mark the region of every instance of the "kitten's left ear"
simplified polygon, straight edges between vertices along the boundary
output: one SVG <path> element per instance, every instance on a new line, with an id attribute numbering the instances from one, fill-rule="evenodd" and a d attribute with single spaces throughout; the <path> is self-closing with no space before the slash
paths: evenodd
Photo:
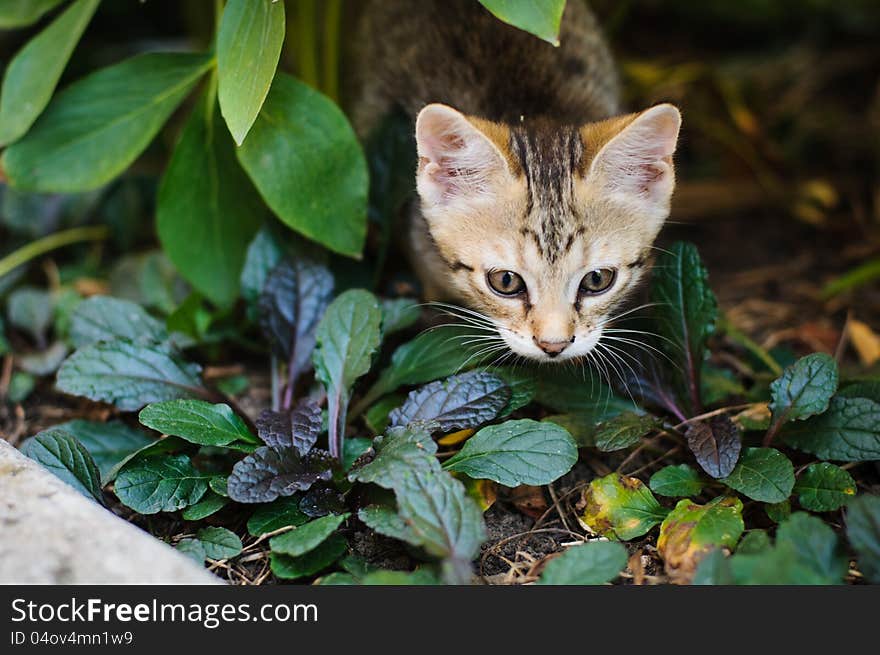
<path id="1" fill-rule="evenodd" d="M 672 162 L 681 123 L 681 115 L 677 108 L 669 104 L 660 104 L 639 114 L 603 146 L 591 164 L 590 173 L 608 192 L 625 194 L 652 212 L 668 212 L 669 204 L 674 185 L 674 170 Z"/>

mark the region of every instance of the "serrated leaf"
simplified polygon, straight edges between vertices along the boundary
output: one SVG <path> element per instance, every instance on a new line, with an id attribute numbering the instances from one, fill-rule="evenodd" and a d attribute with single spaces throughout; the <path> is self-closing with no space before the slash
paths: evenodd
<path id="1" fill-rule="evenodd" d="M 219 527 L 207 527 L 198 531 L 196 534 L 197 539 L 201 542 L 205 550 L 206 557 L 212 560 L 222 560 L 234 558 L 239 555 L 242 549 L 242 544 L 240 539 L 236 534 L 225 528 Z"/>
<path id="2" fill-rule="evenodd" d="M 857 489 L 856 484 L 852 477 L 846 470 L 826 462 L 819 462 L 808 466 L 800 476 L 794 487 L 794 493 L 798 494 L 798 500 L 805 509 L 820 512 L 834 511 L 846 504 L 856 493 Z"/>
<path id="3" fill-rule="evenodd" d="M 284 3 L 265 0 L 230 0 L 223 11 L 217 38 L 217 60 L 219 83 L 219 99 L 221 110 L 236 143 L 240 146 L 257 117 L 270 88 L 277 67 L 286 30 Z"/>
<path id="4" fill-rule="evenodd" d="M 589 529 L 599 535 L 624 541 L 644 535 L 654 526 L 662 522 L 668 513 L 656 500 L 649 489 L 640 480 L 613 473 L 601 478 L 595 478 L 584 491 L 583 498 L 585 507 L 580 519 Z"/>
<path id="5" fill-rule="evenodd" d="M 1 161 L 11 185 L 22 189 L 47 192 L 76 192 L 97 188 L 123 172 L 146 147 L 173 111 L 212 64 L 209 55 L 184 53 L 149 53 L 134 57 L 98 71 L 72 84 L 56 95 L 26 135 L 6 150 Z"/>
<path id="6" fill-rule="evenodd" d="M 359 510 L 358 517 L 365 525 L 380 534 L 410 543 L 418 544 L 419 540 L 415 533 L 411 530 L 404 519 L 397 514 L 392 508 L 381 505 L 370 505 Z"/>
<path id="7" fill-rule="evenodd" d="M 523 2 L 519 0 L 480 0 L 481 4 L 499 19 L 513 26 L 530 33 L 554 45 L 559 45 L 558 34 L 563 13 L 567 0 L 541 0 L 529 2 Z"/>
<path id="8" fill-rule="evenodd" d="M 74 49 L 101 0 L 77 0 L 23 47 L 9 63 L 4 74 L 0 104 L 0 146 L 13 142 L 27 131 L 48 103 Z"/>
<path id="9" fill-rule="evenodd" d="M 667 466 L 654 473 L 649 480 L 649 486 L 652 491 L 663 496 L 674 497 L 695 496 L 701 494 L 704 483 L 698 472 L 687 464 Z"/>
<path id="10" fill-rule="evenodd" d="M 874 583 L 880 583 L 880 496 L 864 494 L 850 501 L 846 515 L 847 537 L 851 545 L 858 555 L 858 567 L 868 580 Z"/>
<path id="11" fill-rule="evenodd" d="M 498 377 L 490 373 L 478 372 L 469 372 L 431 383 L 411 392 L 403 406 L 391 412 L 389 416 L 392 426 L 403 426 L 416 421 L 430 421 L 436 423 L 437 430 L 444 433 L 477 427 L 495 419 L 508 404 L 511 394 L 510 388 Z"/>
<path id="12" fill-rule="evenodd" d="M 142 514 L 154 514 L 161 511 L 168 512 L 176 511 L 198 502 L 204 495 L 208 488 L 209 477 L 194 468 L 188 455 L 154 455 L 136 459 L 123 467 L 117 475 L 114 490 L 122 503 L 128 507 Z"/>
<path id="13" fill-rule="evenodd" d="M 330 452 L 335 457 L 340 457 L 347 414 L 350 390 L 357 379 L 369 371 L 373 355 L 381 341 L 381 327 L 382 314 L 375 296 L 365 290 L 353 289 L 343 293 L 332 302 L 317 327 L 317 346 L 314 353 L 316 376 L 325 386 L 328 396 L 328 419 Z"/>
<path id="14" fill-rule="evenodd" d="M 182 519 L 189 521 L 199 521 L 212 515 L 227 505 L 229 501 L 224 497 L 210 490 L 198 502 L 184 509 L 182 513 Z"/>
<path id="15" fill-rule="evenodd" d="M 540 422 L 529 419 L 521 419 L 483 428 L 467 441 L 462 449 L 443 465 L 446 470 L 463 473 L 475 479 L 488 479 L 509 487 L 525 484 L 534 485 L 549 484 L 570 470 L 577 460 L 577 448 L 573 440 L 566 430 L 552 423 Z"/>
<path id="16" fill-rule="evenodd" d="M 769 503 L 782 502 L 790 496 L 795 483 L 794 468 L 790 460 L 778 450 L 770 448 L 746 448 L 736 466 L 728 477 L 719 479 L 722 483 L 754 500 Z"/>
<path id="17" fill-rule="evenodd" d="M 656 316 L 658 323 L 658 332 L 662 338 L 659 345 L 673 361 L 682 363 L 681 369 L 676 369 L 675 373 L 679 390 L 692 413 L 700 412 L 700 383 L 707 339 L 714 330 L 717 314 L 717 303 L 708 282 L 708 273 L 695 246 L 689 243 L 678 242 L 659 255 L 655 264 L 651 298 L 656 304 Z"/>
<path id="18" fill-rule="evenodd" d="M 260 443 L 251 433 L 244 421 L 226 404 L 215 404 L 200 400 L 190 400 L 180 399 L 153 403 L 141 410 L 138 416 L 140 423 L 163 434 L 177 436 L 195 444 L 211 446 L 224 446 L 238 440 L 254 443 Z"/>
<path id="19" fill-rule="evenodd" d="M 288 555 L 294 557 L 302 555 L 314 549 L 331 535 L 335 533 L 338 528 L 351 514 L 345 513 L 340 515 L 330 515 L 310 521 L 270 540 L 270 545 L 273 552 Z"/>
<path id="20" fill-rule="evenodd" d="M 398 331 L 406 329 L 416 323 L 419 319 L 421 315 L 421 307 L 415 299 L 409 298 L 397 298 L 393 299 L 383 299 L 381 302 L 383 316 L 382 329 L 385 336 Z"/>
<path id="21" fill-rule="evenodd" d="M 121 339 L 139 343 L 166 343 L 170 336 L 162 323 L 148 314 L 141 306 L 129 301 L 107 296 L 93 296 L 79 303 L 72 313 L 69 336 L 72 344 L 77 348 L 100 342 L 105 342 Z"/>
<path id="22" fill-rule="evenodd" d="M 553 559 L 547 564 L 538 582 L 542 585 L 600 585 L 611 581 L 625 568 L 627 561 L 627 551 L 621 544 L 614 542 L 593 541 L 584 544 L 568 547 L 560 556 Z"/>
<path id="23" fill-rule="evenodd" d="M 655 417 L 648 415 L 631 412 L 624 412 L 601 423 L 597 426 L 594 436 L 595 445 L 600 451 L 611 452 L 628 448 L 640 442 L 643 437 L 661 424 Z"/>
<path id="24" fill-rule="evenodd" d="M 247 523 L 248 532 L 255 537 L 290 526 L 298 526 L 305 523 L 310 519 L 300 510 L 300 496 L 291 496 L 278 499 L 270 503 L 261 506 L 252 514 Z"/>
<path id="25" fill-rule="evenodd" d="M 305 456 L 315 444 L 322 427 L 322 417 L 320 407 L 313 401 L 302 401 L 294 409 L 288 412 L 275 412 L 271 410 L 264 410 L 260 415 L 256 423 L 260 439 L 267 445 L 275 449 L 294 448 L 301 456 Z"/>
<path id="26" fill-rule="evenodd" d="M 800 450 L 813 454 L 822 459 L 852 462 L 876 460 L 880 459 L 880 404 L 865 398 L 837 398 L 832 399 L 826 412 L 803 421 L 786 425 L 781 434 L 786 444 Z"/>
<path id="27" fill-rule="evenodd" d="M 236 159 L 234 145 L 222 123 L 212 85 L 194 109 L 185 125 L 162 177 L 158 192 L 156 212 L 156 231 L 163 249 L 183 277 L 200 293 L 220 307 L 230 307 L 238 296 L 241 273 L 246 255 L 247 245 L 256 233 L 266 212 L 258 194 Z"/>
<path id="28" fill-rule="evenodd" d="M 840 584 L 848 571 L 848 562 L 840 547 L 836 534 L 828 525 L 818 518 L 802 512 L 796 512 L 779 526 L 776 533 L 776 545 L 778 549 L 787 543 L 791 545 L 799 563 L 824 580 L 824 584 Z"/>
<path id="29" fill-rule="evenodd" d="M 292 448 L 278 450 L 268 447 L 259 447 L 251 454 L 235 464 L 228 481 L 228 491 L 231 498 L 242 503 L 261 503 L 273 501 L 280 496 L 289 496 L 299 491 L 306 491 L 317 481 L 331 479 L 330 462 L 317 458 L 313 462 L 311 457 L 303 458 Z"/>
<path id="30" fill-rule="evenodd" d="M 112 403 L 122 411 L 137 411 L 149 403 L 181 398 L 191 398 L 201 393 L 200 367 L 195 364 L 184 362 L 163 347 L 118 340 L 111 342 L 93 344 L 78 350 L 63 363 L 57 375 L 57 388 L 65 393 L 87 397 L 92 400 Z"/>
<path id="31" fill-rule="evenodd" d="M 259 299 L 259 315 L 261 327 L 276 355 L 294 368 L 290 376 L 294 383 L 300 374 L 310 369 L 316 342 L 316 330 L 330 303 L 334 284 L 332 273 L 323 265 L 304 258 L 298 258 L 292 261 L 284 260 L 269 273 Z"/>
<path id="32" fill-rule="evenodd" d="M 64 430 L 70 433 L 82 444 L 92 457 L 101 474 L 101 479 L 104 484 L 110 481 L 110 474 L 114 467 L 131 455 L 145 447 L 153 444 L 155 441 L 139 430 L 133 429 L 119 421 L 100 422 L 77 419 L 55 426 L 57 429 Z"/>
<path id="33" fill-rule="evenodd" d="M 273 574 L 279 578 L 289 580 L 293 580 L 316 575 L 342 557 L 347 550 L 347 544 L 345 538 L 335 533 L 311 551 L 297 557 L 293 557 L 275 552 L 270 553 L 270 564 Z"/>
<path id="34" fill-rule="evenodd" d="M 355 258 L 361 254 L 366 233 L 366 212 L 368 180 L 367 165 L 360 145 L 344 114 L 333 102 L 305 84 L 284 73 L 277 73 L 260 112 L 243 144 L 237 151 L 240 161 L 268 205 L 286 225 L 335 252 Z M 328 179 L 333 181 L 333 192 L 328 191 Z"/>
<path id="35" fill-rule="evenodd" d="M 663 521 L 657 543 L 658 552 L 663 559 L 666 572 L 674 582 L 690 582 L 701 559 L 714 549 L 719 548 L 733 549 L 745 528 L 742 518 L 742 502 L 736 497 L 719 497 L 704 505 L 699 505 L 688 499 L 679 501 L 676 506 Z"/>
<path id="36" fill-rule="evenodd" d="M 31 459 L 39 463 L 60 479 L 85 496 L 103 504 L 103 498 L 99 471 L 87 449 L 67 430 L 55 427 L 39 433 L 22 444 L 21 451 Z"/>
<path id="37" fill-rule="evenodd" d="M 774 424 L 778 425 L 792 420 L 803 420 L 826 411 L 838 385 L 838 369 L 836 361 L 830 356 L 824 353 L 815 353 L 800 359 L 784 370 L 782 376 L 770 384 L 772 401 L 770 405 Z"/>
<path id="38" fill-rule="evenodd" d="M 720 415 L 709 419 L 691 424 L 686 431 L 687 442 L 697 461 L 706 473 L 716 479 L 728 476 L 734 469 L 738 460 L 742 446 L 739 431 L 735 424 L 726 416 Z"/>

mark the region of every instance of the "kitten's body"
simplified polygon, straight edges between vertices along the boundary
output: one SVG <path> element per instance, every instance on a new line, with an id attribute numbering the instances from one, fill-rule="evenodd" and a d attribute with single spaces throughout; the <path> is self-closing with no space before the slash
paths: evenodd
<path id="1" fill-rule="evenodd" d="M 601 336 L 601 323 L 637 283 L 650 245 L 666 216 L 672 180 L 671 155 L 678 129 L 677 112 L 671 106 L 637 122 L 638 115 L 609 118 L 619 111 L 618 84 L 611 57 L 591 13 L 581 1 L 569 1 L 562 23 L 559 48 L 501 22 L 473 0 L 379 0 L 366 9 L 361 36 L 364 92 L 356 108 L 356 125 L 365 134 L 386 113 L 400 107 L 417 121 L 416 129 L 420 160 L 417 181 L 421 202 L 411 214 L 408 229 L 409 254 L 429 299 L 456 299 L 481 312 L 515 353 L 536 359 L 587 355 Z M 614 269 L 614 293 L 581 293 L 586 272 Z M 523 286 L 522 294 L 499 294 L 488 278 L 499 273 L 512 272 Z"/>

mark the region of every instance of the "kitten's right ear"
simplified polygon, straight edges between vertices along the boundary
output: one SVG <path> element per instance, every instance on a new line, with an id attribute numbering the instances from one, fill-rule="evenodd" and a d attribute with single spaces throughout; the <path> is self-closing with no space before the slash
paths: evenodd
<path id="1" fill-rule="evenodd" d="M 474 200 L 491 196 L 493 182 L 499 174 L 509 172 L 506 160 L 500 149 L 477 125 L 490 129 L 497 128 L 494 124 L 469 119 L 457 110 L 442 104 L 429 104 L 421 110 L 416 121 L 416 137 L 419 162 L 417 177 L 417 187 L 422 200 L 438 205 L 446 205 L 461 200 Z"/>

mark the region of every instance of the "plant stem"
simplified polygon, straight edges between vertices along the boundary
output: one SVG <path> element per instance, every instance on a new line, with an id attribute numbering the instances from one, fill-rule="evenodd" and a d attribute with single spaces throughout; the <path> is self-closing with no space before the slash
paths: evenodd
<path id="1" fill-rule="evenodd" d="M 87 226 L 74 228 L 54 233 L 27 244 L 0 259 L 0 277 L 1 277 L 29 261 L 55 249 L 78 242 L 104 240 L 110 235 L 107 226 Z"/>
<path id="2" fill-rule="evenodd" d="M 270 358 L 271 396 L 272 410 L 276 412 L 280 411 L 279 368 L 277 358 L 273 353 Z"/>
<path id="3" fill-rule="evenodd" d="M 296 62 L 299 79 L 313 88 L 319 88 L 319 79 L 317 58 L 316 28 L 316 5 L 315 0 L 300 0 L 295 4 L 296 10 L 294 20 L 294 30 L 296 41 Z"/>
<path id="4" fill-rule="evenodd" d="M 339 103 L 339 37 L 341 18 L 341 0 L 324 0 L 324 29 L 322 46 L 323 92 L 335 102 Z"/>

